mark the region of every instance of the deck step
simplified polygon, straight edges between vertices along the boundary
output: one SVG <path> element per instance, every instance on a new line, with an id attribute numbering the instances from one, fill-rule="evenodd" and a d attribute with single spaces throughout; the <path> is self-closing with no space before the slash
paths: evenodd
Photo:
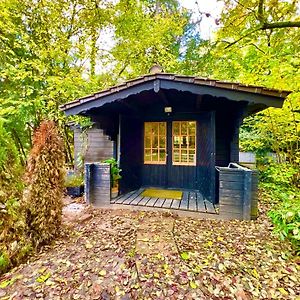
<path id="1" fill-rule="evenodd" d="M 184 192 L 183 195 L 182 199 L 180 203 L 180 209 L 186 210 L 188 209 L 189 197 L 189 192 Z"/>
<path id="2" fill-rule="evenodd" d="M 197 208 L 199 212 L 206 212 L 206 208 L 204 203 L 204 199 L 201 193 L 199 192 L 196 193 L 197 199 Z"/>
<path id="3" fill-rule="evenodd" d="M 205 201 L 206 211 L 209 213 L 216 213 L 215 209 L 213 205 L 210 201 L 205 200 L 204 203 Z"/>
<path id="4" fill-rule="evenodd" d="M 164 198 L 160 198 L 144 197 L 142 194 L 144 188 L 139 189 L 120 196 L 116 198 L 111 200 L 111 203 L 129 205 L 140 206 L 161 208 L 179 210 L 184 210 L 193 212 L 206 213 L 216 214 L 217 213 L 214 206 L 210 201 L 206 200 L 203 196 L 199 191 L 191 190 L 183 190 L 182 200 Z"/>

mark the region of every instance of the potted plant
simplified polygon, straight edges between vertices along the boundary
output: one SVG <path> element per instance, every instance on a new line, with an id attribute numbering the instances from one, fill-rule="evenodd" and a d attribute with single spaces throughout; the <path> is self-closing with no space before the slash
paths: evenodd
<path id="1" fill-rule="evenodd" d="M 68 174 L 65 179 L 65 185 L 67 192 L 68 195 L 72 197 L 79 197 L 83 195 L 84 185 L 84 180 L 82 175 L 73 173 L 74 174 Z"/>
<path id="2" fill-rule="evenodd" d="M 118 196 L 119 192 L 119 179 L 123 178 L 122 177 L 120 174 L 121 170 L 122 171 L 119 167 L 117 161 L 113 158 L 103 161 L 106 163 L 109 163 L 111 167 L 111 197 L 114 198 Z"/>

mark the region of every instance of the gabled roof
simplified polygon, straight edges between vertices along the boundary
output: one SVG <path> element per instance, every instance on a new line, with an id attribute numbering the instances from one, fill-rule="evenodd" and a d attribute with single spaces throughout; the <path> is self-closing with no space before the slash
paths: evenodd
<path id="1" fill-rule="evenodd" d="M 64 111 L 68 115 L 80 114 L 85 112 L 90 109 L 103 106 L 104 104 L 127 98 L 132 95 L 140 93 L 147 90 L 153 90 L 157 92 L 161 89 L 174 89 L 179 91 L 188 92 L 201 95 L 206 94 L 218 97 L 224 97 L 234 101 L 247 101 L 251 103 L 263 104 L 267 107 L 282 107 L 283 101 L 291 91 L 271 89 L 260 86 L 248 85 L 232 82 L 223 81 L 191 76 L 186 76 L 167 73 L 157 73 L 142 76 L 85 97 L 80 98 L 60 106 L 60 109 Z"/>

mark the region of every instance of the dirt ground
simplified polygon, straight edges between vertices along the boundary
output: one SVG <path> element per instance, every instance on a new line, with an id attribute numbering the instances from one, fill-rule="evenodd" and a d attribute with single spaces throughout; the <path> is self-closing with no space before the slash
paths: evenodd
<path id="1" fill-rule="evenodd" d="M 33 257 L 26 263 L 14 269 L 0 278 L 0 299 L 88 299 L 234 299 L 300 299 L 300 260 L 291 255 L 292 251 L 287 244 L 277 239 L 272 233 L 272 226 L 263 212 L 257 221 L 227 221 L 192 219 L 162 213 L 121 210 L 88 209 L 66 215 L 61 237 Z"/>

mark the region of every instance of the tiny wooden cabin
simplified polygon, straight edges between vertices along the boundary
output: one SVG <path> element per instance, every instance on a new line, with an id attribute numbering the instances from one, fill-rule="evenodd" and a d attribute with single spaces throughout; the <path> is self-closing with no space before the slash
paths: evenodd
<path id="1" fill-rule="evenodd" d="M 89 150 L 88 161 L 96 161 L 105 158 L 106 154 L 114 156 L 119 162 L 122 173 L 120 188 L 120 194 L 143 187 L 160 187 L 172 189 L 179 189 L 198 190 L 204 198 L 214 203 L 218 203 L 218 180 L 216 166 L 226 167 L 231 163 L 239 163 L 239 128 L 244 118 L 268 107 L 281 107 L 288 92 L 259 87 L 195 77 L 163 73 L 156 73 L 143 76 L 108 89 L 63 105 L 62 108 L 68 116 L 77 114 L 90 117 L 94 124 L 88 143 Z M 101 145 L 105 145 L 105 150 L 101 151 Z"/>

